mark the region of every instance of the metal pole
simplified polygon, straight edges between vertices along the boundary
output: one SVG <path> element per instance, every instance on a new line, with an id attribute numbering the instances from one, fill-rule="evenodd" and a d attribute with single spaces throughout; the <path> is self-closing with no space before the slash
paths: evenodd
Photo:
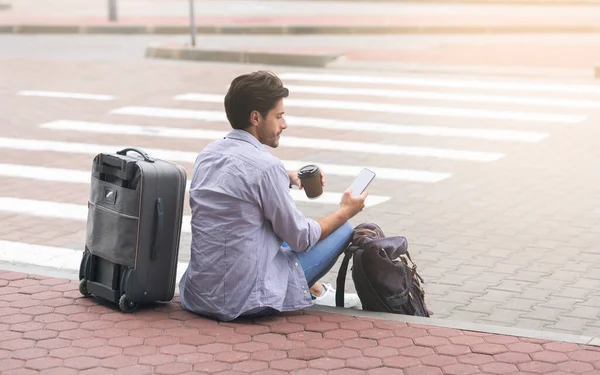
<path id="1" fill-rule="evenodd" d="M 109 20 L 113 22 L 117 21 L 117 6 L 116 1 L 118 0 L 108 0 L 109 6 Z"/>
<path id="2" fill-rule="evenodd" d="M 194 0 L 190 0 L 190 25 L 191 39 L 191 43 L 192 47 L 195 47 L 196 43 L 196 28 L 195 24 L 194 5 Z"/>

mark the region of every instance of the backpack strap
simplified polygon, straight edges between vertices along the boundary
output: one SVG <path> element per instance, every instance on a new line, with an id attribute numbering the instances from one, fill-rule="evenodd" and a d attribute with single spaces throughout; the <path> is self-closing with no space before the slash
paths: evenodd
<path id="1" fill-rule="evenodd" d="M 345 255 L 339 270 L 336 282 L 336 307 L 344 307 L 344 298 L 345 282 L 347 271 L 348 265 L 350 260 L 358 249 L 355 245 L 349 245 L 344 251 Z"/>
<path id="2" fill-rule="evenodd" d="M 424 283 L 424 281 L 417 271 L 417 267 L 416 263 L 412 260 L 410 255 L 408 251 L 406 251 L 405 254 L 412 264 L 411 272 L 422 282 L 420 283 Z"/>

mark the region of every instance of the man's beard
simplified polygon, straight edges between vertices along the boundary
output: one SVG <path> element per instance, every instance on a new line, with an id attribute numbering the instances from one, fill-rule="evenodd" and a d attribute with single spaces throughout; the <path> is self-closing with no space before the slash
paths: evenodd
<path id="1" fill-rule="evenodd" d="M 279 138 L 282 132 L 280 132 L 276 134 L 271 138 L 269 143 L 268 144 L 269 146 L 273 148 L 277 148 L 279 145 Z"/>

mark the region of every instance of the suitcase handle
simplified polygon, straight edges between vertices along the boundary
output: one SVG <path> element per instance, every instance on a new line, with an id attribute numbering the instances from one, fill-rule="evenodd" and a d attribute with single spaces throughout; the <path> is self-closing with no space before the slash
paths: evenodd
<path id="1" fill-rule="evenodd" d="M 101 155 L 103 156 L 101 160 L 102 164 L 104 164 L 115 168 L 119 170 L 124 170 L 126 166 L 126 161 L 122 159 L 117 158 L 110 155 Z"/>
<path id="2" fill-rule="evenodd" d="M 154 236 L 152 249 L 151 254 L 151 260 L 156 260 L 158 253 L 158 249 L 159 237 L 160 233 L 162 233 L 164 225 L 164 211 L 163 200 L 159 197 L 156 201 L 156 223 Z"/>
<path id="3" fill-rule="evenodd" d="M 145 161 L 153 163 L 154 161 L 155 163 L 155 159 L 150 157 L 148 154 L 148 153 L 141 149 L 137 148 L 126 148 L 122 150 L 117 152 L 117 154 L 122 155 L 127 155 L 125 154 L 129 151 L 133 151 L 136 152 L 142 156 L 143 157 Z"/>
<path id="4" fill-rule="evenodd" d="M 119 159 L 111 155 L 101 154 L 98 160 L 94 165 L 93 171 L 99 173 L 108 174 L 120 178 L 121 180 L 128 181 L 132 180 L 133 176 L 133 169 L 127 164 L 125 160 Z"/>

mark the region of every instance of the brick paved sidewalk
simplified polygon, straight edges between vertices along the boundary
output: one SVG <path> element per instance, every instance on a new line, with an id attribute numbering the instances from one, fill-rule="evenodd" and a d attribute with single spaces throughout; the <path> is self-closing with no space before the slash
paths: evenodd
<path id="1" fill-rule="evenodd" d="M 220 323 L 202 318 L 182 310 L 177 300 L 170 303 L 142 308 L 132 314 L 122 313 L 116 308 L 79 295 L 77 281 L 0 270 L 0 372 L 4 375 L 29 374 L 128 374 L 265 374 L 325 375 L 448 374 L 571 373 L 593 375 L 600 374 L 600 348 L 570 343 L 443 328 L 426 325 L 324 312 L 312 309 L 249 321 L 243 320 L 227 323 Z"/>

